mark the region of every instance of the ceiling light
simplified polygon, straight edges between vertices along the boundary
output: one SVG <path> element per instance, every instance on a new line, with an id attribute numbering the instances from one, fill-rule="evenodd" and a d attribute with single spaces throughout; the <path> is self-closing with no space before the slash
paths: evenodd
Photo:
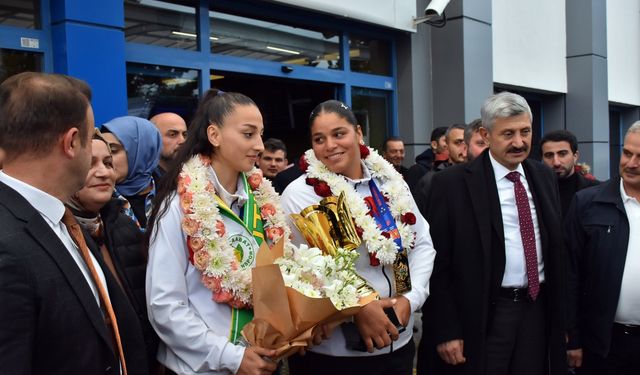
<path id="1" fill-rule="evenodd" d="M 183 32 L 177 31 L 172 31 L 171 33 L 174 35 L 183 36 L 193 38 L 197 38 L 197 35 L 192 33 Z M 219 40 L 219 38 L 218 37 L 210 36 L 209 39 L 212 40 Z"/>
<path id="2" fill-rule="evenodd" d="M 280 48 L 266 45 L 266 49 L 282 52 L 297 55 L 298 55 L 302 52 L 297 51 Z"/>

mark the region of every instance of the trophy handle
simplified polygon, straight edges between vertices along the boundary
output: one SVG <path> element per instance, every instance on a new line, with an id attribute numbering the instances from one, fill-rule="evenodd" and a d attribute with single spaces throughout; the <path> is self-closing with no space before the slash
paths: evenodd
<path id="1" fill-rule="evenodd" d="M 338 198 L 337 211 L 338 220 L 340 224 L 341 234 L 340 238 L 342 248 L 349 250 L 354 250 L 358 248 L 362 242 L 356 231 L 356 227 L 351 215 L 348 207 L 345 201 L 345 196 L 343 192 Z"/>

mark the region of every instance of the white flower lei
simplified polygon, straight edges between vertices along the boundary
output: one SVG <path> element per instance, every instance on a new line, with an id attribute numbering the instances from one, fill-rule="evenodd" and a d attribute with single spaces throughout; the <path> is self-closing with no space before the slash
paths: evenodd
<path id="1" fill-rule="evenodd" d="M 213 292 L 213 299 L 218 302 L 224 302 L 239 308 L 251 306 L 252 291 L 251 284 L 251 269 L 241 269 L 233 248 L 229 243 L 223 220 L 216 201 L 212 196 L 216 193 L 212 183 L 213 171 L 208 158 L 197 154 L 184 164 L 179 177 L 178 191 L 184 216 L 182 223 L 182 227 L 188 237 L 188 246 L 193 252 L 193 264 L 202 274 L 202 283 Z M 288 242 L 291 231 L 287 224 L 285 215 L 280 205 L 279 197 L 269 181 L 263 178 L 260 170 L 255 167 L 246 174 L 256 202 L 261 211 L 265 233 L 272 244 L 284 236 L 286 246 L 291 246 Z M 263 212 L 265 206 L 270 209 Z"/>
<path id="2" fill-rule="evenodd" d="M 308 176 L 326 182 L 334 195 L 338 196 L 343 193 L 355 222 L 363 231 L 362 238 L 367 244 L 368 252 L 374 254 L 382 264 L 391 264 L 395 261 L 398 251 L 397 246 L 392 238 L 386 238 L 378 227 L 374 218 L 368 215 L 369 209 L 362 198 L 358 194 L 352 185 L 342 176 L 332 172 L 320 161 L 316 158 L 313 149 L 305 151 L 305 158 L 309 166 L 307 170 Z M 403 245 L 406 249 L 413 248 L 415 241 L 415 232 L 410 225 L 402 223 L 400 219 L 403 214 L 410 212 L 411 206 L 411 194 L 401 176 L 390 163 L 383 158 L 373 149 L 368 147 L 369 155 L 363 160 L 372 177 L 378 178 L 383 183 L 379 190 L 389 200 L 388 204 L 397 226 Z"/>

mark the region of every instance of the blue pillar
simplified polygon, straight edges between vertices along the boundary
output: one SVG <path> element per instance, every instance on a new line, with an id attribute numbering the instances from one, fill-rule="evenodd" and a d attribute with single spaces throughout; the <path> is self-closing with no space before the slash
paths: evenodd
<path id="1" fill-rule="evenodd" d="M 93 92 L 93 108 L 97 126 L 115 117 L 127 114 L 127 103 L 124 22 L 124 3 L 120 0 L 87 1 L 83 0 L 51 0 L 51 11 L 52 37 L 54 71 L 79 78 L 88 82 Z"/>

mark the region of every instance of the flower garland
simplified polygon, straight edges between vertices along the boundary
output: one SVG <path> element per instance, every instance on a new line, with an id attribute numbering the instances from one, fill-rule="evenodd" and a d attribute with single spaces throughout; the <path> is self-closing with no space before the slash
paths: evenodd
<path id="1" fill-rule="evenodd" d="M 314 151 L 311 149 L 306 151 L 300 166 L 308 175 L 307 183 L 313 186 L 317 195 L 324 196 L 345 194 L 345 201 L 348 202 L 351 213 L 362 239 L 367 243 L 368 253 L 383 264 L 392 264 L 395 260 L 398 252 L 397 245 L 388 233 L 381 231 L 375 220 L 370 214 L 370 208 L 358 194 L 352 185 L 342 176 L 332 172 L 320 161 L 316 158 Z M 417 221 L 415 216 L 411 211 L 411 194 L 399 173 L 394 169 L 392 165 L 371 148 L 361 145 L 361 156 L 372 177 L 378 178 L 382 183 L 380 190 L 388 202 L 391 213 L 395 220 L 404 247 L 409 249 L 414 247 L 416 233 L 411 226 Z"/>
<path id="2" fill-rule="evenodd" d="M 184 164 L 178 179 L 178 192 L 183 213 L 182 228 L 187 236 L 187 245 L 190 255 L 189 261 L 202 273 L 202 282 L 208 289 L 212 290 L 213 300 L 219 303 L 226 303 L 235 308 L 250 308 L 252 304 L 251 269 L 241 269 L 239 262 L 235 255 L 234 249 L 229 243 L 224 222 L 214 196 L 216 192 L 212 182 L 213 172 L 210 159 L 202 155 L 196 155 Z M 260 211 L 266 236 L 272 244 L 284 236 L 287 246 L 291 231 L 286 222 L 286 217 L 279 203 L 279 197 L 269 181 L 263 178 L 261 171 L 255 167 L 245 175 Z"/>

